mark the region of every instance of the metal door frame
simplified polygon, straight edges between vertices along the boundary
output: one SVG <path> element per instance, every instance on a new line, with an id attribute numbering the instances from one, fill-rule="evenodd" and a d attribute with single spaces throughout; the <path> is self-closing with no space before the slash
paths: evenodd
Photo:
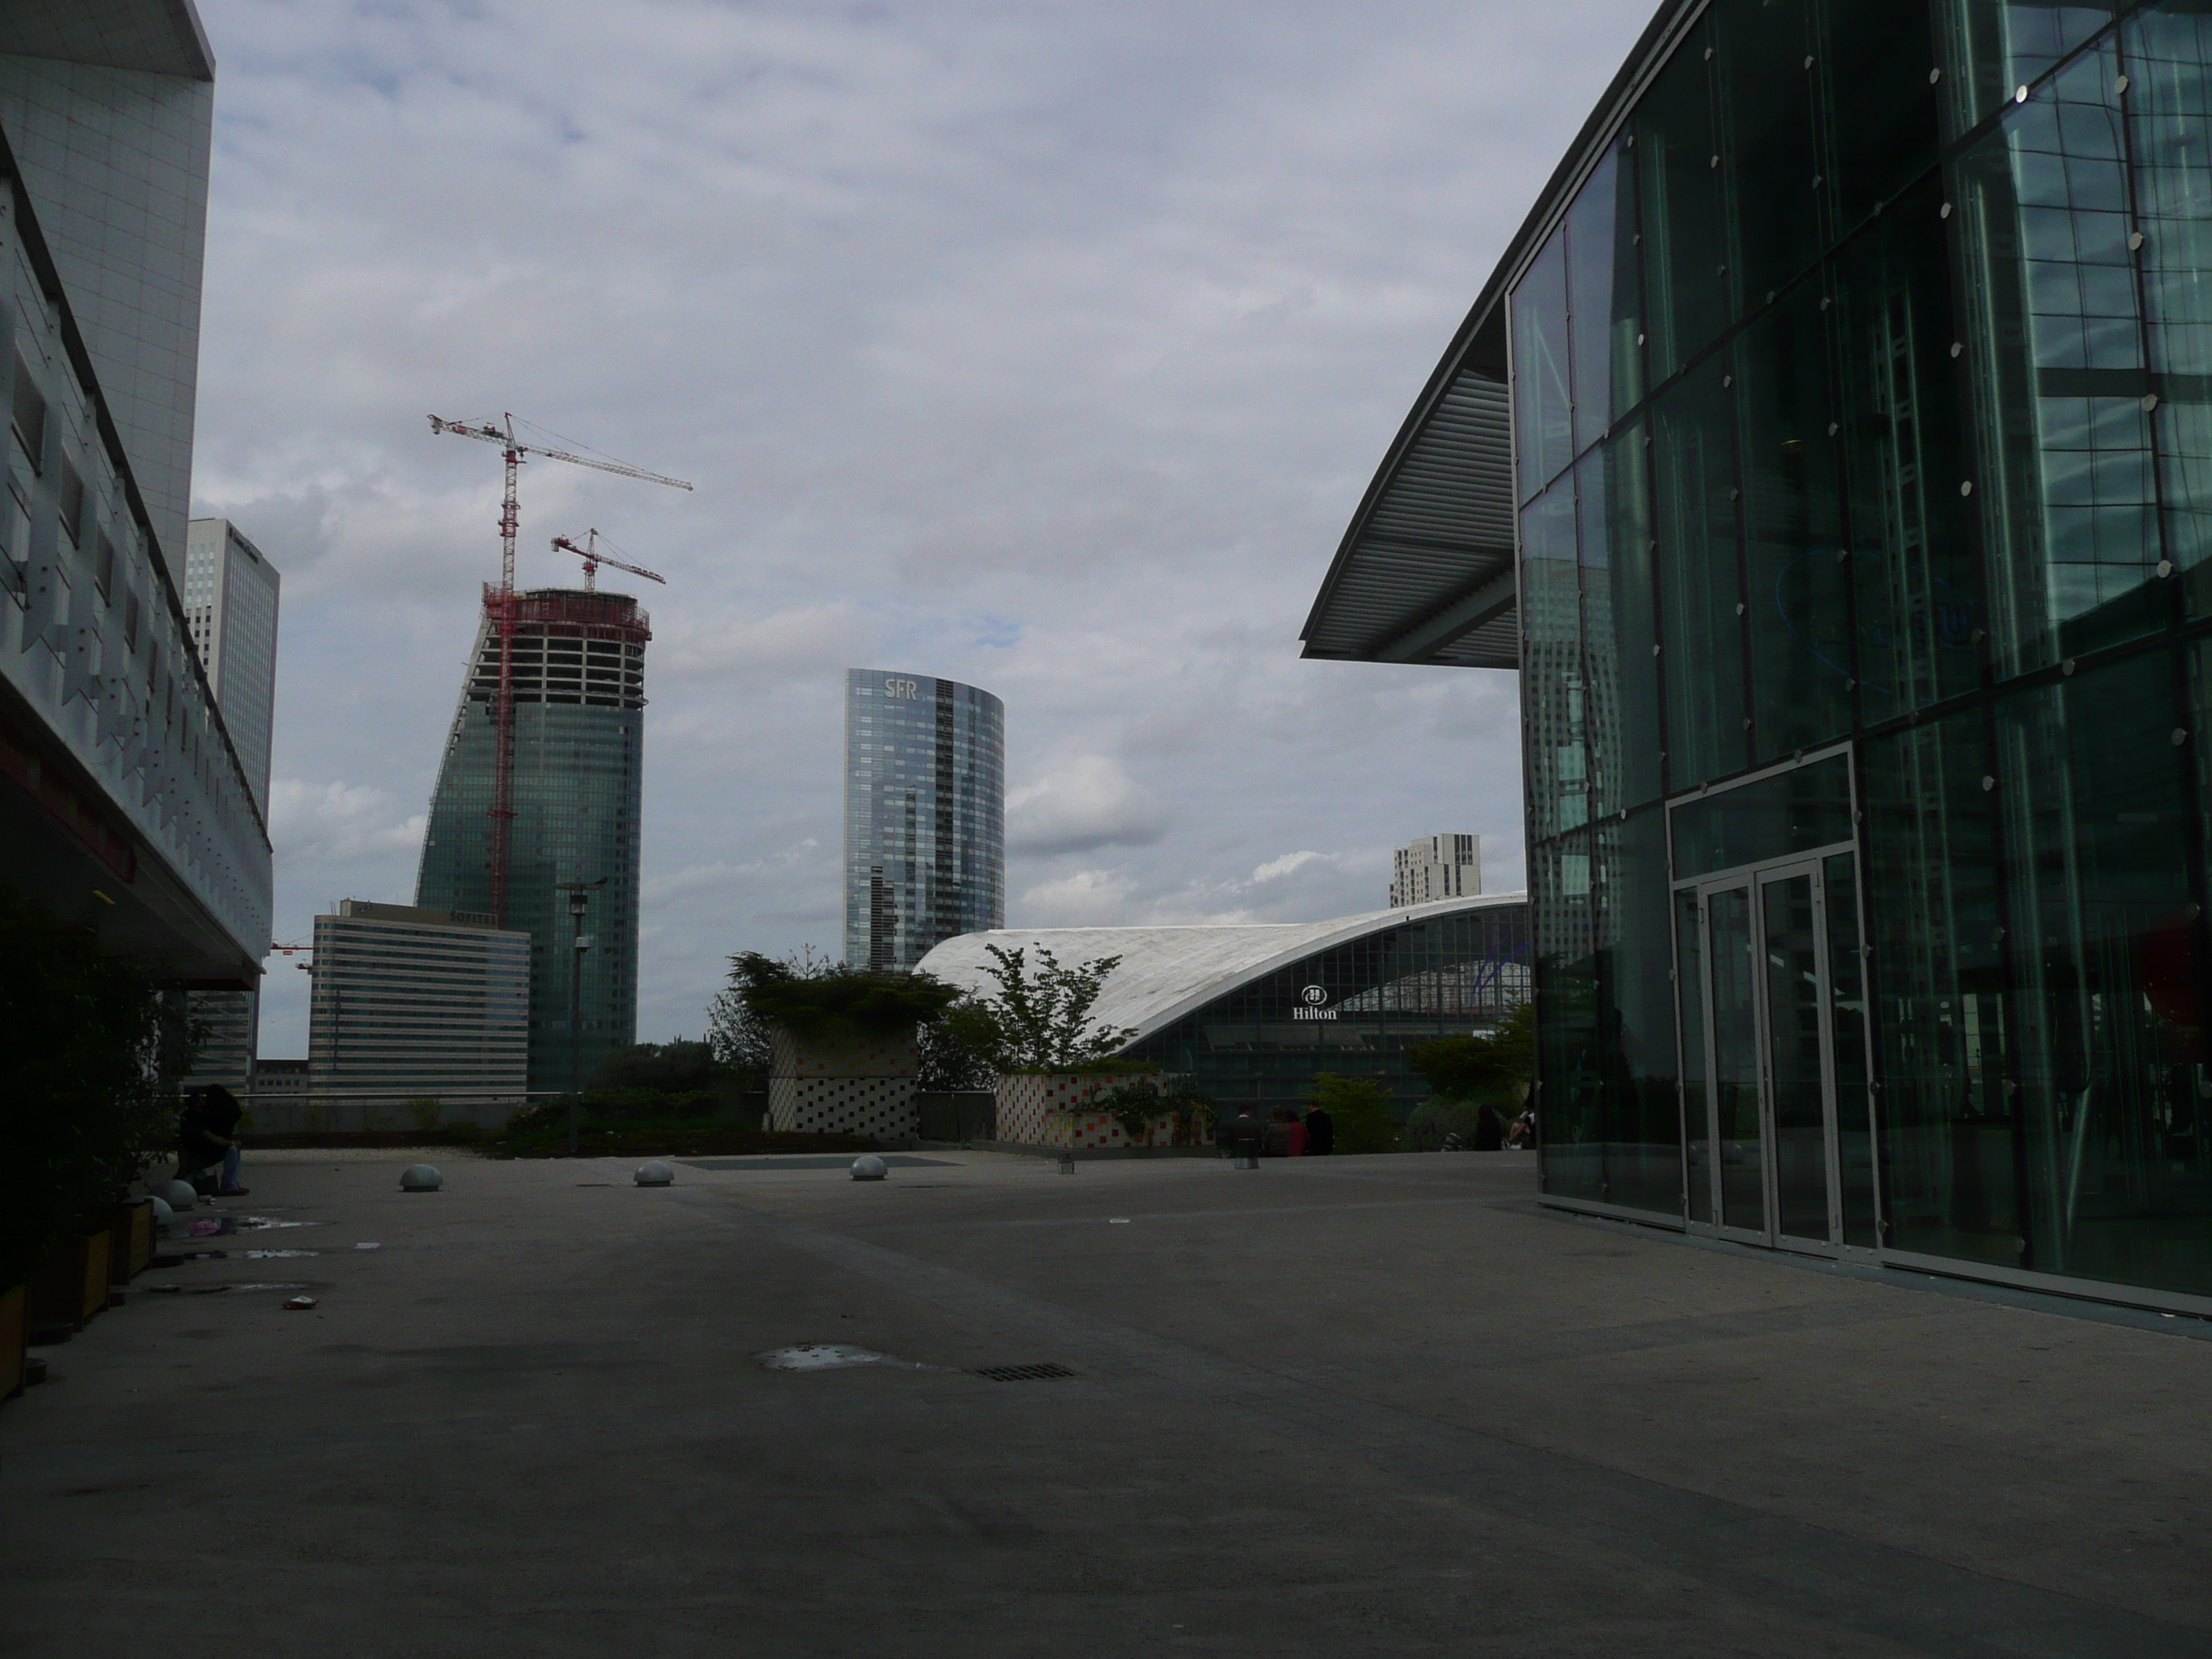
<path id="1" fill-rule="evenodd" d="M 1841 1172 L 1832 986 L 1824 865 L 1826 859 L 1844 851 L 1856 854 L 1856 842 L 1848 840 L 1670 883 L 1670 896 L 1692 892 L 1697 901 L 1705 1072 L 1705 1104 L 1711 1223 L 1686 1221 L 1691 1231 L 1771 1248 L 1832 1256 L 1839 1253 L 1843 1232 Z M 1814 937 L 1828 1238 L 1814 1241 L 1779 1231 L 1778 1143 L 1775 1130 L 1771 1011 L 1765 966 L 1765 884 L 1802 875 L 1809 877 L 1814 901 Z M 1714 893 L 1745 890 L 1754 965 L 1752 989 L 1758 1099 L 1763 1227 L 1754 1231 L 1727 1223 L 1722 1189 L 1723 1144 L 1717 1124 L 1717 1055 L 1710 902 Z M 1681 960 L 1678 941 L 1675 955 L 1675 978 Z"/>

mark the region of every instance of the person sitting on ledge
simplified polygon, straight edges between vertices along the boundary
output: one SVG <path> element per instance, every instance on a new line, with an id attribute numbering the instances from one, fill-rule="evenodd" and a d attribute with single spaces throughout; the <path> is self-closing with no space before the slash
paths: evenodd
<path id="1" fill-rule="evenodd" d="M 191 1091 L 179 1123 L 178 1179 L 188 1181 L 202 1194 L 244 1197 L 251 1190 L 240 1184 L 240 1151 L 236 1133 L 243 1111 L 234 1096 L 221 1085 Z M 218 1164 L 222 1171 L 219 1179 L 210 1173 Z"/>

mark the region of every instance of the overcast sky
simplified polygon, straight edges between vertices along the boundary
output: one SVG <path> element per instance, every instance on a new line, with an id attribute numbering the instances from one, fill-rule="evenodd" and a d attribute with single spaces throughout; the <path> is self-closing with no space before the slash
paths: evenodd
<path id="1" fill-rule="evenodd" d="M 951 677 L 998 693 L 1008 708 L 1009 921 L 1018 925 L 1322 918 L 1382 906 L 1392 847 L 1434 831 L 1479 832 L 1492 890 L 1522 883 L 1515 684 L 1504 673 L 1299 661 L 1297 631 L 1345 526 L 1389 440 L 1511 232 L 1648 15 L 1650 0 L 1330 4 L 739 4 L 697 0 L 199 0 L 219 62 L 194 512 L 233 517 L 284 573 L 273 809 L 278 939 L 300 941 L 337 897 L 410 900 L 425 808 L 496 546 L 497 452 L 430 433 L 423 416 L 518 414 L 630 462 L 697 482 L 690 495 L 539 462 L 522 483 L 522 581 L 573 581 L 547 541 L 593 525 L 668 580 L 649 606 L 640 1040 L 698 1034 L 731 951 L 841 949 L 842 670 L 866 665 Z M 271 961 L 262 1052 L 304 1054 L 306 975 Z"/>

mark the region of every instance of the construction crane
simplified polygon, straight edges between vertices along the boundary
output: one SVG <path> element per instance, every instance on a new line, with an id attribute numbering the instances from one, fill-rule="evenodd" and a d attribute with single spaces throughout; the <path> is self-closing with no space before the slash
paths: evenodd
<path id="1" fill-rule="evenodd" d="M 531 455 L 554 459 L 689 491 L 692 483 L 617 462 L 520 442 L 514 434 L 515 416 L 505 412 L 501 423 L 462 422 L 428 416 L 434 434 L 452 434 L 499 446 L 504 451 L 504 491 L 501 520 L 501 561 L 500 586 L 487 593 L 487 606 L 496 625 L 499 644 L 497 691 L 494 708 L 495 743 L 492 819 L 491 908 L 496 925 L 504 928 L 512 820 L 514 708 L 513 688 L 514 639 L 518 609 L 514 580 L 519 517 L 518 471 Z"/>
<path id="2" fill-rule="evenodd" d="M 665 586 L 665 579 L 655 573 L 598 550 L 601 538 L 595 527 L 587 531 L 587 544 L 580 546 L 567 537 L 556 536 L 551 542 L 552 549 L 576 553 L 584 562 L 586 592 L 596 592 L 596 573 L 600 565 L 607 565 Z"/>

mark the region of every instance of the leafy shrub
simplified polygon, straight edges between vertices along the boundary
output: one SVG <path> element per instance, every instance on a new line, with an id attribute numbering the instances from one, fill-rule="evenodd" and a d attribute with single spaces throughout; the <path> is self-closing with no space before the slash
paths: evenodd
<path id="1" fill-rule="evenodd" d="M 938 1020 L 958 997 L 957 990 L 924 973 L 880 974 L 834 963 L 811 964 L 811 971 L 797 970 L 790 964 L 749 951 L 733 958 L 732 984 L 743 980 L 737 996 L 750 1013 L 771 1027 L 782 1026 L 804 1038 L 819 1041 L 847 1036 L 910 1035 L 921 1025 Z"/>
<path id="2" fill-rule="evenodd" d="M 1370 1079 L 1325 1072 L 1316 1077 L 1307 1096 L 1309 1104 L 1326 1109 L 1334 1125 L 1334 1151 L 1340 1153 L 1391 1152 L 1401 1150 L 1399 1133 L 1391 1117 L 1389 1093 L 1381 1085 Z"/>

